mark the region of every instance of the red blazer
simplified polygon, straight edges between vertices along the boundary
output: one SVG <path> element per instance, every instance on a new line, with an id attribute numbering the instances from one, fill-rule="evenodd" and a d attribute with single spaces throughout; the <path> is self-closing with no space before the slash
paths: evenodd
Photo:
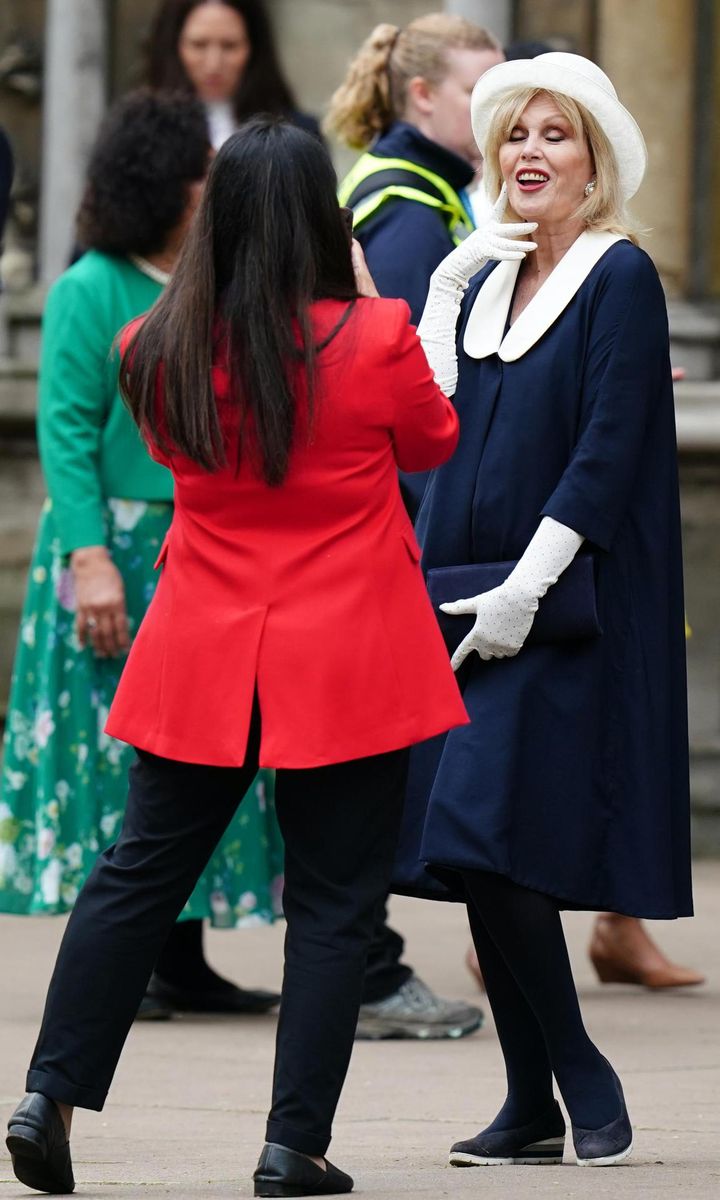
<path id="1" fill-rule="evenodd" d="M 398 489 L 397 470 L 424 471 L 447 460 L 457 444 L 458 422 L 454 408 L 436 386 L 404 301 L 363 298 L 319 359 L 314 432 L 308 443 L 304 383 L 298 385 L 299 434 L 284 485 L 270 489 L 247 460 L 210 474 L 179 453 L 166 456 L 150 445 L 151 454 L 170 468 L 175 480 L 175 515 L 157 562 L 164 565 L 157 591 L 135 639 L 107 723 L 108 734 L 173 760 L 224 766 L 243 764 L 254 692 L 257 686 L 262 720 L 261 766 L 307 768 L 381 753 L 421 741 L 468 720 L 420 572 L 418 546 Z M 219 413 L 231 443 L 238 410 L 228 403 L 228 375 L 217 366 L 213 372 Z M 346 306 L 328 299 L 312 306 L 318 341 L 334 327 Z"/>

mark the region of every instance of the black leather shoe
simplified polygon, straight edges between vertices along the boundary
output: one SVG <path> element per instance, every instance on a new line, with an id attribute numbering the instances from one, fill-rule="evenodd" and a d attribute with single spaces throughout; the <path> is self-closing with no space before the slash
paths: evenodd
<path id="1" fill-rule="evenodd" d="M 172 1019 L 174 1014 L 171 1008 L 150 993 L 146 993 L 142 999 L 135 1017 L 135 1021 L 166 1021 Z"/>
<path id="2" fill-rule="evenodd" d="M 253 1194 L 257 1197 L 299 1197 L 332 1195 L 351 1192 L 354 1180 L 326 1160 L 326 1171 L 318 1166 L 303 1154 L 274 1143 L 266 1143 L 253 1176 L 255 1186 Z"/>
<path id="3" fill-rule="evenodd" d="M 557 1102 L 553 1102 L 552 1108 L 534 1121 L 516 1129 L 504 1131 L 483 1131 L 471 1139 L 455 1143 L 450 1150 L 449 1165 L 459 1167 L 490 1165 L 533 1165 L 562 1163 L 566 1128 L 564 1118 Z"/>
<path id="4" fill-rule="evenodd" d="M 158 975 L 153 974 L 149 982 L 146 995 L 177 1012 L 206 1013 L 233 1015 L 256 1014 L 266 1013 L 279 1004 L 280 994 L 263 990 L 249 990 L 241 988 L 227 981 L 223 981 L 221 986 L 197 989 L 184 988 L 161 979 Z"/>
<path id="5" fill-rule="evenodd" d="M 30 1188 L 53 1194 L 68 1194 L 73 1192 L 75 1186 L 69 1144 L 62 1119 L 54 1101 L 37 1092 L 27 1094 L 17 1107 L 9 1120 L 6 1144 L 12 1158 L 13 1169 L 18 1180 Z"/>
<path id="6" fill-rule="evenodd" d="M 581 1166 L 612 1166 L 626 1159 L 631 1153 L 633 1146 L 633 1134 L 621 1084 L 616 1074 L 608 1064 L 609 1068 L 612 1072 L 620 1105 L 620 1116 L 600 1129 L 590 1130 L 571 1125 L 577 1164 Z"/>

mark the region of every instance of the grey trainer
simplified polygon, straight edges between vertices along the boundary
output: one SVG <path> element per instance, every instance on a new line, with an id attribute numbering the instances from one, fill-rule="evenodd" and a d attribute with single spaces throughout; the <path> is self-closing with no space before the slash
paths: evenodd
<path id="1" fill-rule="evenodd" d="M 396 992 L 380 1001 L 364 1004 L 360 1008 L 356 1036 L 358 1040 L 403 1039 L 431 1040 L 463 1037 L 480 1028 L 484 1020 L 484 1013 L 477 1007 L 437 996 L 421 979 L 413 975 Z"/>

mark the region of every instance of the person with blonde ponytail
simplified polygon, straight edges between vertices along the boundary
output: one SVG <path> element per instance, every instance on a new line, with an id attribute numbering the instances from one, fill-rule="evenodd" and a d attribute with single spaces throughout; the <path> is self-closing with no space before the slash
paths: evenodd
<path id="1" fill-rule="evenodd" d="M 470 123 L 470 96 L 478 77 L 505 57 L 498 41 L 490 32 L 457 15 L 431 12 L 402 28 L 387 23 L 376 26 L 350 65 L 345 80 L 333 96 L 325 124 L 326 131 L 354 149 L 365 151 L 340 187 L 341 202 L 353 208 L 355 229 L 380 295 L 404 298 L 409 303 L 413 323 L 418 324 L 424 306 L 431 274 L 445 256 L 475 227 L 467 194 L 480 162 Z"/>

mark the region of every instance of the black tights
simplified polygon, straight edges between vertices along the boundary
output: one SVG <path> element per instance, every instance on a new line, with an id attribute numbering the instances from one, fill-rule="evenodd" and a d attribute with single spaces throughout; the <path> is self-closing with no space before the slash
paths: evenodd
<path id="1" fill-rule="evenodd" d="M 618 1099 L 610 1067 L 588 1036 L 581 1015 L 557 903 L 547 895 L 524 888 L 499 875 L 477 871 L 463 873 L 471 929 L 505 1061 L 508 1085 L 507 1098 L 491 1129 L 508 1129 L 528 1122 L 545 1112 L 552 1101 L 554 1075 L 573 1124 L 588 1129 L 600 1128 L 619 1116 Z"/>
<path id="2" fill-rule="evenodd" d="M 155 970 L 158 976 L 166 983 L 188 990 L 212 989 L 234 987 L 229 982 L 223 979 L 212 969 L 205 959 L 203 941 L 203 922 L 199 919 L 189 919 L 176 922 L 156 963 Z"/>

